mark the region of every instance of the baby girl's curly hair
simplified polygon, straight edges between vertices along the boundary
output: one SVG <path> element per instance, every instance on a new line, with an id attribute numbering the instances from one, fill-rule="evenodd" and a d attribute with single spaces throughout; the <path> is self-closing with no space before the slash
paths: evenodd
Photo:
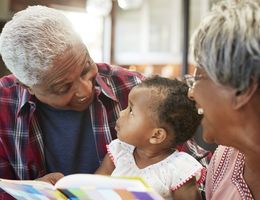
<path id="1" fill-rule="evenodd" d="M 170 133 L 174 134 L 175 139 L 173 143 L 174 148 L 178 144 L 185 142 L 193 136 L 201 120 L 201 115 L 198 114 L 195 106 L 195 102 L 189 99 L 187 95 L 188 91 L 188 86 L 184 83 L 176 79 L 172 79 L 161 77 L 157 75 L 148 78 L 138 85 L 138 87 L 146 87 L 152 89 L 152 98 L 150 102 L 146 102 L 149 104 L 149 108 L 151 108 L 151 116 L 157 121 L 158 125 L 166 129 Z"/>

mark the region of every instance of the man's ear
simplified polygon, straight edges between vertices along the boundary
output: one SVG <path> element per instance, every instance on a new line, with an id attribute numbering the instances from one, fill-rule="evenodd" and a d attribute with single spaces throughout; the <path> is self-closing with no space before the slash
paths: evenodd
<path id="1" fill-rule="evenodd" d="M 34 93 L 32 89 L 28 86 L 18 80 L 16 80 L 16 84 L 17 84 L 24 88 L 28 90 L 28 92 L 32 95 L 34 95 Z"/>
<path id="2" fill-rule="evenodd" d="M 152 137 L 151 137 L 149 141 L 150 141 L 151 144 L 159 144 L 161 143 L 166 139 L 167 135 L 167 131 L 163 128 L 155 128 L 153 131 Z"/>
<path id="3" fill-rule="evenodd" d="M 28 91 L 31 95 L 35 95 L 34 91 L 30 88 L 31 87 L 26 86 Z"/>
<path id="4" fill-rule="evenodd" d="M 252 80 L 250 86 L 246 89 L 242 91 L 236 91 L 234 95 L 233 96 L 232 106 L 235 110 L 239 109 L 249 102 L 252 97 L 258 89 L 259 88 L 259 84 L 253 79 Z"/>

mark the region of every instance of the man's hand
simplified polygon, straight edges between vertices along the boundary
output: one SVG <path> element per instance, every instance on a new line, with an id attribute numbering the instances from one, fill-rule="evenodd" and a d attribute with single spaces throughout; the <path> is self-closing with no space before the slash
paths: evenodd
<path id="1" fill-rule="evenodd" d="M 44 176 L 40 178 L 39 178 L 35 180 L 47 182 L 52 184 L 54 185 L 57 181 L 63 177 L 65 176 L 61 173 L 57 172 L 53 173 L 51 173 Z"/>

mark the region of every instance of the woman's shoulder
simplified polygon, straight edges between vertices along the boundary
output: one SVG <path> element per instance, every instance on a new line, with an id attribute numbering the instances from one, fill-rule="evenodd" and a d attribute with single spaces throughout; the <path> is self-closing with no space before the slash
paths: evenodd
<path id="1" fill-rule="evenodd" d="M 219 145 L 215 151 L 212 157 L 211 164 L 214 168 L 220 166 L 222 168 L 223 166 L 221 165 L 228 165 L 226 164 L 233 161 L 231 160 L 236 160 L 237 156 L 241 153 L 238 150 L 232 147 L 225 146 L 221 145 Z"/>
<path id="2" fill-rule="evenodd" d="M 248 187 L 243 177 L 245 158 L 244 154 L 235 148 L 231 147 L 223 146 L 219 146 L 214 153 L 208 169 L 206 184 L 206 193 L 207 199 L 212 199 L 214 195 L 214 199 L 229 199 L 231 193 L 235 199 L 241 198 L 242 199 L 251 199 L 252 196 Z"/>
<path id="3" fill-rule="evenodd" d="M 230 147 L 219 145 L 215 151 L 213 155 L 208 168 L 207 181 L 207 186 L 208 188 L 212 188 L 215 183 L 220 182 L 225 178 L 223 177 L 228 177 L 230 178 L 230 180 L 233 175 L 235 170 L 234 169 L 239 169 L 243 168 L 244 157 L 242 153 L 241 153 L 236 149 L 232 147 Z"/>

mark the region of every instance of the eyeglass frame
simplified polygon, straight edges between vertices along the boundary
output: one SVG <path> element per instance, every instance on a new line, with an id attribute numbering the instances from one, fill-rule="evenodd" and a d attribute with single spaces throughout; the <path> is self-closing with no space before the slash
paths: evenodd
<path id="1" fill-rule="evenodd" d="M 183 79 L 187 86 L 191 89 L 193 89 L 196 82 L 197 81 L 204 78 L 204 76 L 200 74 L 201 75 L 195 75 L 185 74 L 183 77 Z"/>

